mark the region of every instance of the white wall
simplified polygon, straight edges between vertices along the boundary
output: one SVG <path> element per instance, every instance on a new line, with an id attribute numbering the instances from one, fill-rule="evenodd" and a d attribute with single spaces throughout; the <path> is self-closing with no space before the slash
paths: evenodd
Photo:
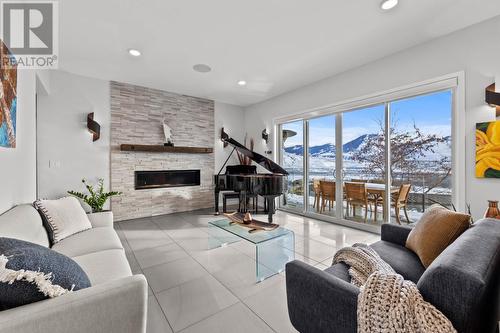
<path id="1" fill-rule="evenodd" d="M 238 106 L 216 102 L 215 103 L 215 141 L 214 145 L 215 161 L 215 173 L 218 173 L 223 164 L 233 149 L 231 146 L 224 148 L 221 139 L 220 141 L 221 128 L 224 127 L 226 133 L 227 133 L 234 139 L 243 144 L 245 135 L 244 112 L 243 108 Z M 239 164 L 236 153 L 236 151 L 228 162 L 228 165 L 235 164 Z"/>
<path id="2" fill-rule="evenodd" d="M 16 137 L 16 148 L 13 149 L 0 147 L 0 214 L 17 204 L 24 203 L 30 203 L 36 199 L 36 131 L 35 114 L 36 110 L 35 101 L 36 83 L 35 72 L 31 70 L 18 70 L 17 85 L 17 114 Z"/>
<path id="3" fill-rule="evenodd" d="M 423 81 L 454 72 L 466 71 L 466 147 L 462 147 L 466 152 L 466 180 L 466 201 L 471 204 L 472 212 L 475 218 L 481 217 L 487 207 L 487 199 L 500 200 L 500 179 L 479 179 L 474 176 L 475 156 L 475 126 L 477 122 L 491 121 L 495 119 L 495 111 L 484 103 L 484 90 L 500 72 L 500 44 L 496 42 L 500 33 L 500 17 L 496 18 L 415 47 L 305 87 L 282 95 L 245 109 L 245 117 L 246 129 L 250 135 L 257 137 L 264 127 L 272 128 L 274 118 L 286 115 L 303 112 L 309 109 L 323 106 Z M 257 145 L 256 150 L 262 152 L 264 149 L 263 145 Z"/>
<path id="4" fill-rule="evenodd" d="M 58 198 L 65 195 L 67 190 L 74 190 L 83 191 L 82 177 L 94 183 L 100 178 L 105 178 L 105 189 L 109 191 L 110 177 L 110 113 L 109 82 L 80 76 L 60 71 L 50 71 L 50 94 L 38 97 L 38 197 L 43 198 Z M 101 138 L 94 143 L 86 127 L 87 114 L 94 111 L 94 119 L 101 125 Z"/>
<path id="5" fill-rule="evenodd" d="M 109 82 L 68 73 L 61 71 L 50 71 L 50 78 L 44 77 L 44 81 L 50 81 L 48 95 L 38 96 L 38 176 L 39 198 L 57 198 L 65 195 L 68 189 L 84 190 L 81 183 L 82 177 L 95 182 L 100 176 L 105 179 L 105 187 L 109 190 L 110 174 L 110 116 Z M 215 102 L 215 140 L 214 144 L 215 164 L 215 173 L 218 171 L 231 151 L 230 147 L 224 148 L 220 139 L 220 131 L 223 126 L 228 133 L 238 141 L 243 142 L 245 132 L 243 108 L 233 105 Z M 95 118 L 101 126 L 101 139 L 92 143 L 91 136 L 86 129 L 86 117 L 89 112 L 95 112 Z M 237 164 L 236 153 L 228 163 Z"/>

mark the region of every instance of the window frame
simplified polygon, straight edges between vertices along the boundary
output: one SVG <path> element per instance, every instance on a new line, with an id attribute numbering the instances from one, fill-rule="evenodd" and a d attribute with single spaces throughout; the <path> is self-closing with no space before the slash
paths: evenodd
<path id="1" fill-rule="evenodd" d="M 308 136 L 309 120 L 329 115 L 335 115 L 336 151 L 342 151 L 342 113 L 382 104 L 385 105 L 385 121 L 386 133 L 390 124 L 390 103 L 401 100 L 442 91 L 452 90 L 452 119 L 451 124 L 452 146 L 452 201 L 458 211 L 465 211 L 465 192 L 466 188 L 465 173 L 465 72 L 461 71 L 432 79 L 344 101 L 315 108 L 284 116 L 273 118 L 273 127 L 275 135 L 274 146 L 274 159 L 282 164 L 282 138 L 277 134 L 281 132 L 281 125 L 293 121 L 303 120 L 303 135 L 304 153 L 303 160 L 304 166 L 303 179 L 308 182 L 308 153 L 309 149 Z M 380 232 L 380 226 L 367 225 L 343 219 L 343 212 L 342 205 L 337 205 L 335 218 L 306 210 L 308 197 L 304 194 L 304 207 L 303 211 L 288 209 L 280 205 L 276 206 L 282 210 L 339 224 L 378 233 Z M 340 179 L 343 163 L 343 154 L 336 156 L 336 178 Z M 386 135 L 386 166 L 390 155 L 390 138 Z M 336 200 L 342 200 L 342 187 L 337 186 Z M 386 178 L 386 187 L 392 181 Z M 386 223 L 390 223 L 390 213 L 388 217 Z M 386 177 L 390 176 L 386 167 Z M 387 199 L 389 199 L 389 191 L 386 191 Z M 306 191 L 306 182 L 303 189 Z"/>

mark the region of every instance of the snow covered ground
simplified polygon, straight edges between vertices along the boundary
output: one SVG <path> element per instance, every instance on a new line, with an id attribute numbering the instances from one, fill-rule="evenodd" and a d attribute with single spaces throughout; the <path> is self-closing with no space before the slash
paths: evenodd
<path id="1" fill-rule="evenodd" d="M 311 178 L 334 179 L 335 175 L 335 159 L 329 156 L 328 157 L 320 156 L 310 156 L 308 161 L 309 165 L 309 174 Z M 350 157 L 346 155 L 343 164 L 343 178 L 347 180 L 352 179 L 365 179 L 367 180 L 380 178 L 380 176 L 374 173 L 368 174 L 366 170 L 368 169 L 366 165 L 348 158 Z M 290 173 L 289 182 L 303 179 L 303 156 L 292 154 L 285 152 L 283 156 L 283 167 Z M 451 188 L 444 186 L 431 189 L 428 193 L 431 194 L 447 194 L 451 195 Z M 414 181 L 413 184 L 412 192 L 418 193 L 422 193 L 425 188 Z M 422 163 L 429 163 L 429 161 L 422 161 Z M 433 170 L 429 170 L 429 173 L 433 173 Z"/>
<path id="2" fill-rule="evenodd" d="M 304 207 L 303 204 L 303 196 L 289 193 L 286 195 L 287 203 L 286 207 L 300 211 L 302 211 Z M 410 224 L 418 221 L 423 213 L 420 209 L 410 206 L 407 211 L 410 219 Z M 368 221 L 375 222 L 379 224 L 383 223 L 383 211 L 382 207 L 378 207 L 377 212 L 377 221 L 373 221 L 374 217 L 374 213 L 369 210 Z M 347 219 L 358 221 L 363 221 L 364 209 L 357 209 L 357 217 L 347 217 Z M 335 216 L 336 211 L 334 206 L 331 211 L 327 208 L 322 214 L 330 216 Z M 313 210 L 314 197 L 310 195 L 309 200 L 309 206 L 308 210 L 311 211 Z M 406 219 L 403 212 L 401 212 L 400 220 L 406 224 Z M 394 209 L 391 209 L 391 220 L 395 221 Z M 344 201 L 343 206 L 344 215 L 346 210 L 346 205 Z"/>

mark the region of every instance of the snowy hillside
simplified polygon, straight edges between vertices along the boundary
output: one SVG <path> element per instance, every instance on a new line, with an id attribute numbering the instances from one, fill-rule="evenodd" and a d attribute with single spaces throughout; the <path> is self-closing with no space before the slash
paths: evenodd
<path id="1" fill-rule="evenodd" d="M 350 156 L 365 144 L 370 144 L 370 140 L 377 136 L 374 134 L 365 134 L 343 145 L 344 160 L 351 160 Z M 439 144 L 434 148 L 434 152 L 428 152 L 424 158 L 419 158 L 420 160 L 431 161 L 438 160 L 443 157 L 451 157 L 451 138 L 447 136 L 447 142 Z M 309 147 L 309 153 L 313 160 L 315 158 L 334 159 L 335 157 L 335 145 L 331 143 Z M 294 161 L 298 161 L 297 158 L 300 158 L 300 163 L 302 163 L 303 150 L 304 150 L 302 145 L 293 145 L 295 146 L 285 147 L 284 165 L 288 165 L 286 160 Z"/>

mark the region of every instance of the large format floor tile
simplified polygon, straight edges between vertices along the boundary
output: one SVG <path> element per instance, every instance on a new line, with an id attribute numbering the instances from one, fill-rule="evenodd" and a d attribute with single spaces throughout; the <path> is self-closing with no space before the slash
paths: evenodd
<path id="1" fill-rule="evenodd" d="M 296 332 L 289 320 L 288 313 L 286 295 L 286 285 L 283 283 L 261 291 L 247 298 L 243 299 L 243 302 L 254 312 L 277 332 L 289 333 L 290 332 Z"/>
<path id="2" fill-rule="evenodd" d="M 150 237 L 146 238 L 142 238 L 128 239 L 128 242 L 130 246 L 133 251 L 137 251 L 152 248 L 169 244 L 173 243 L 171 242 L 173 241 L 168 238 L 156 237 Z"/>
<path id="3" fill-rule="evenodd" d="M 261 282 L 256 283 L 256 262 L 250 258 L 245 258 L 229 267 L 212 273 L 215 278 L 217 279 L 239 298 L 247 297 L 276 284 L 284 283 L 283 275 L 277 274 L 268 278 Z"/>
<path id="4" fill-rule="evenodd" d="M 171 333 L 172 331 L 168 322 L 164 314 L 155 297 L 151 295 L 148 299 L 148 307 L 147 314 L 148 312 L 147 323 L 147 333 Z"/>
<path id="5" fill-rule="evenodd" d="M 296 332 L 289 321 L 287 309 L 285 272 L 273 276 L 260 283 L 256 283 L 255 245 L 245 241 L 240 241 L 224 247 L 209 249 L 208 222 L 224 218 L 212 215 L 212 210 L 207 210 L 172 214 L 119 222 L 115 224 L 134 274 L 144 274 L 148 281 L 148 322 L 147 333 L 174 332 L 192 333 L 197 332 L 215 333 Z M 333 256 L 338 249 L 358 242 L 370 244 L 380 239 L 378 235 L 279 211 L 275 216 L 275 222 L 295 232 L 294 258 L 323 270 L 330 266 Z M 256 215 L 258 219 L 267 220 L 267 215 Z"/>
<path id="6" fill-rule="evenodd" d="M 180 246 L 189 253 L 208 250 L 209 248 L 209 237 L 207 233 L 204 237 L 199 237 L 199 236 L 191 238 L 188 238 L 176 239 L 177 244 Z"/>
<path id="7" fill-rule="evenodd" d="M 181 247 L 174 243 L 169 244 L 157 247 L 140 250 L 135 252 L 135 257 L 138 263 L 142 269 L 157 265 L 174 261 L 179 259 L 188 257 L 188 255 Z"/>
<path id="8" fill-rule="evenodd" d="M 185 227 L 173 230 L 165 230 L 165 231 L 172 239 L 176 240 L 191 239 L 195 238 L 196 239 L 203 239 L 207 237 L 208 235 L 207 233 L 203 231 L 199 228 L 194 226 L 188 226 L 190 227 Z"/>
<path id="9" fill-rule="evenodd" d="M 202 277 L 179 285 L 162 292 L 158 294 L 159 303 L 167 317 L 174 330 L 178 331 L 186 327 L 210 316 L 229 306 L 238 302 L 237 298 L 232 295 L 226 288 L 210 275 L 207 275 Z"/>
<path id="10" fill-rule="evenodd" d="M 192 257 L 204 267 L 208 271 L 213 274 L 215 272 L 231 268 L 233 266 L 243 261 L 248 261 L 249 257 L 233 248 L 228 246 L 211 249 L 212 250 L 193 251 L 190 253 Z"/>
<path id="11" fill-rule="evenodd" d="M 129 246 L 133 251 L 137 251 L 145 249 L 169 244 L 173 242 L 168 235 L 162 232 L 156 225 L 151 222 L 142 222 L 146 225 L 141 230 L 140 224 L 130 222 L 120 223 L 120 227 L 126 239 Z"/>
<path id="12" fill-rule="evenodd" d="M 267 326 L 267 324 L 241 303 L 237 303 L 208 318 L 193 325 L 182 331 L 182 333 L 229 333 L 227 332 L 236 333 L 270 333 L 274 332 Z"/>
<path id="13" fill-rule="evenodd" d="M 171 288 L 178 285 L 198 278 L 208 274 L 195 260 L 190 257 L 187 257 L 171 262 L 151 267 L 143 270 L 144 273 L 154 293 Z"/>
<path id="14" fill-rule="evenodd" d="M 256 252 L 255 245 L 247 241 L 243 240 L 230 244 L 229 246 L 246 255 L 254 259 L 255 261 L 256 256 Z"/>
<path id="15" fill-rule="evenodd" d="M 161 219 L 158 217 L 153 217 L 153 223 L 160 229 L 164 231 L 168 234 L 169 231 L 174 231 L 176 230 L 192 228 L 194 226 L 186 222 L 182 217 L 178 217 L 171 219 Z"/>
<path id="16" fill-rule="evenodd" d="M 320 262 L 334 255 L 337 249 L 334 247 L 312 239 L 308 238 L 301 238 L 303 239 L 296 240 L 295 251 L 300 254 L 315 261 Z"/>

